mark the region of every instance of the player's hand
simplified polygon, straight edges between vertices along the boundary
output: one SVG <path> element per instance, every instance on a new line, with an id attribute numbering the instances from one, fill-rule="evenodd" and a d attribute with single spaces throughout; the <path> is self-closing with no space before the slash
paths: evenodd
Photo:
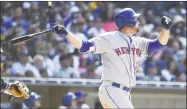
<path id="1" fill-rule="evenodd" d="M 169 29 L 171 25 L 172 21 L 171 19 L 165 16 L 163 16 L 161 20 L 161 22 L 162 26 L 166 29 Z"/>
<path id="2" fill-rule="evenodd" d="M 25 84 L 23 83 L 18 82 L 20 81 L 16 81 L 10 85 L 10 94 L 11 92 L 12 96 L 17 97 L 23 97 L 24 99 L 28 99 L 29 97 L 29 90 Z"/>
<path id="3" fill-rule="evenodd" d="M 57 34 L 60 34 L 67 35 L 68 33 L 64 26 L 60 25 L 56 24 L 58 25 L 53 26 L 52 31 Z"/>

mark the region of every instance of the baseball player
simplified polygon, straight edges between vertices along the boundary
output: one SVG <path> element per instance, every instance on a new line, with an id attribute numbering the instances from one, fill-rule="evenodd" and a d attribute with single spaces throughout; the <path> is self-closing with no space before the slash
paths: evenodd
<path id="1" fill-rule="evenodd" d="M 74 93 L 76 97 L 77 107 L 79 109 L 90 109 L 89 105 L 85 103 L 86 101 L 86 97 L 87 95 L 84 91 L 80 90 L 76 90 Z"/>
<path id="2" fill-rule="evenodd" d="M 58 34 L 64 34 L 68 41 L 81 52 L 86 53 L 84 52 L 95 53 L 100 53 L 102 58 L 103 69 L 102 78 L 101 77 L 102 83 L 99 89 L 98 95 L 101 103 L 104 108 L 134 108 L 132 104 L 131 99 L 130 92 L 132 88 L 136 83 L 136 72 L 138 68 L 140 61 L 140 56 L 147 56 L 152 54 L 158 51 L 166 45 L 168 41 L 170 33 L 169 29 L 171 24 L 171 20 L 165 16 L 162 17 L 161 22 L 163 28 L 159 35 L 157 39 L 151 40 L 140 37 L 133 37 L 134 34 L 139 31 L 139 23 L 137 19 L 140 14 L 136 13 L 133 9 L 129 8 L 125 8 L 118 12 L 115 16 L 114 20 L 117 27 L 117 31 L 104 33 L 87 41 L 82 41 L 79 37 L 74 35 L 66 30 L 63 26 L 57 25 L 53 27 L 54 32 Z"/>
<path id="3" fill-rule="evenodd" d="M 4 92 L 5 94 L 12 95 L 14 97 L 23 97 L 24 99 L 28 99 L 29 97 L 29 90 L 26 85 L 18 81 L 16 81 L 13 83 L 9 83 L 5 81 L 1 78 L 1 93 Z M 3 68 L 4 70 L 4 62 L 6 58 L 4 54 L 2 47 L 1 50 L 1 73 L 4 73 Z"/>

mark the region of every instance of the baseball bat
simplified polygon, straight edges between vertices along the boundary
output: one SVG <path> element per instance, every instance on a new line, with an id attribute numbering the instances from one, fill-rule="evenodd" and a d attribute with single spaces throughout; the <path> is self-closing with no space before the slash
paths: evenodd
<path id="1" fill-rule="evenodd" d="M 47 29 L 49 30 L 46 30 L 39 32 L 27 35 L 18 37 L 13 39 L 9 42 L 12 42 L 10 43 L 14 45 L 28 40 L 35 38 L 35 37 L 45 33 L 47 33 L 53 30 L 51 29 Z"/>

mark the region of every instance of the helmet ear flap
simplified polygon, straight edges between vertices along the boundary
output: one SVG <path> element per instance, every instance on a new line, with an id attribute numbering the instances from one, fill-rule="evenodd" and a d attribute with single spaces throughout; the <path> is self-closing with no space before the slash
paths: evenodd
<path id="1" fill-rule="evenodd" d="M 115 16 L 115 22 L 118 28 L 119 29 L 123 28 L 125 24 L 124 19 L 123 21 L 123 16 Z"/>

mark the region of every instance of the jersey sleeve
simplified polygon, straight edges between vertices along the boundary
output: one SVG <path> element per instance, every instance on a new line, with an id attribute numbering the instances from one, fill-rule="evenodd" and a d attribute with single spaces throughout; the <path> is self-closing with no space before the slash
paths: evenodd
<path id="1" fill-rule="evenodd" d="M 95 37 L 89 40 L 89 42 L 93 42 L 94 46 L 91 48 L 90 49 L 91 52 L 94 53 L 100 53 L 109 52 L 107 51 L 111 50 L 111 45 L 110 41 L 105 37 L 107 36 L 99 36 Z"/>
<path id="2" fill-rule="evenodd" d="M 138 37 L 137 40 L 139 42 L 138 45 L 142 51 L 141 55 L 144 56 L 148 56 L 151 54 L 148 54 L 148 47 L 149 43 L 151 40 L 152 39 L 141 38 L 143 37 Z"/>

